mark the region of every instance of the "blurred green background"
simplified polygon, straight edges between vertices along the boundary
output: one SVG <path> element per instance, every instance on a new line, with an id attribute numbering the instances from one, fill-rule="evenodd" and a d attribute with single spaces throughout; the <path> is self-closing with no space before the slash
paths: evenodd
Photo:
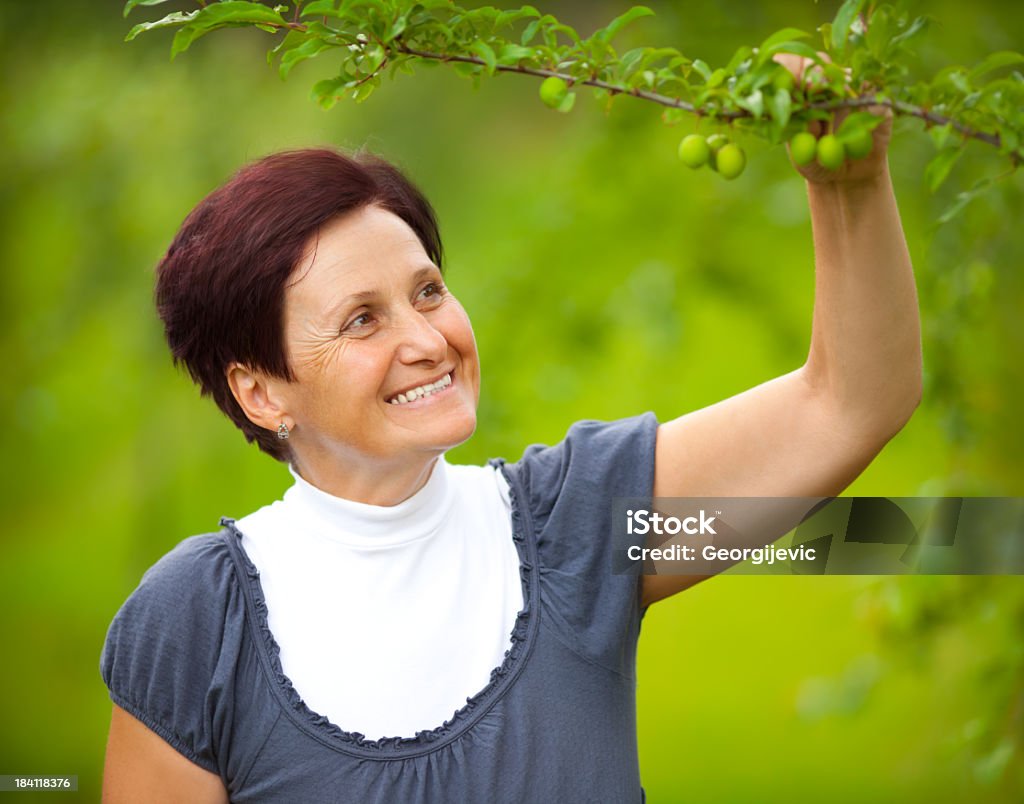
<path id="1" fill-rule="evenodd" d="M 220 515 L 241 516 L 278 496 L 290 481 L 285 468 L 255 450 L 171 365 L 152 304 L 152 270 L 187 211 L 242 163 L 280 148 L 321 144 L 367 146 L 403 166 L 437 206 L 449 259 L 447 279 L 474 319 L 484 373 L 478 432 L 448 458 L 463 463 L 518 457 L 529 442 L 555 443 L 578 418 L 614 419 L 652 409 L 663 422 L 798 367 L 808 347 L 814 261 L 804 187 L 781 149 L 750 143 L 748 173 L 733 183 L 679 166 L 674 147 L 693 122 L 666 128 L 653 105 L 620 98 L 609 115 L 584 91 L 571 115 L 554 114 L 539 103 L 535 80 L 503 75 L 479 88 L 440 68 L 386 83 L 368 102 L 321 111 L 307 96 L 314 81 L 334 75 L 330 54 L 300 66 L 284 84 L 263 59 L 272 37 L 253 30 L 214 33 L 170 64 L 167 31 L 121 42 L 130 24 L 163 13 L 142 8 L 124 22 L 120 2 L 0 1 L 1 223 L 0 338 L 8 380 L 1 384 L 4 510 L 0 555 L 0 617 L 6 657 L 0 667 L 0 773 L 77 773 L 82 801 L 97 801 L 110 705 L 97 668 L 106 626 L 147 567 L 187 535 L 216 529 Z M 1020 578 L 793 578 L 745 576 L 716 578 L 651 609 L 640 646 L 639 707 L 642 774 L 651 801 L 1007 801 L 1024 799 L 1024 584 Z M 1002 167 L 987 147 L 974 145 L 937 196 L 927 195 L 921 173 L 933 149 L 919 124 L 900 121 L 889 158 L 921 292 L 926 369 L 926 398 L 912 421 L 849 490 L 860 495 L 1024 495 L 1022 403 L 1024 180 L 1016 175 L 943 228 L 933 224 L 958 191 Z M 809 30 L 832 17 L 839 2 L 731 2 L 649 3 L 658 13 L 622 34 L 618 46 L 671 45 L 715 65 L 785 25 Z M 913 67 L 921 75 L 1024 44 L 1024 6 L 993 0 L 922 2 L 936 22 Z M 625 10 L 626 2 L 540 3 L 585 34 Z"/>

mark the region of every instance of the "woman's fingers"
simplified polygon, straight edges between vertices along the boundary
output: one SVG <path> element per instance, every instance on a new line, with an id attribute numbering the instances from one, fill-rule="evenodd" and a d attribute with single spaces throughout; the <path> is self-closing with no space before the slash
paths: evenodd
<path id="1" fill-rule="evenodd" d="M 831 169 L 822 166 L 817 161 L 795 167 L 810 182 L 854 181 L 879 174 L 885 167 L 886 156 L 892 125 L 892 113 L 887 107 L 871 106 L 866 110 L 883 118 L 883 122 L 872 131 L 872 148 L 868 155 L 855 160 L 845 159 L 840 167 Z M 812 88 L 819 82 L 824 83 L 823 64 L 830 64 L 831 60 L 825 52 L 818 52 L 818 61 L 811 58 L 788 53 L 773 54 L 773 60 L 793 74 L 797 86 L 803 89 Z M 829 131 L 835 133 L 852 110 L 846 108 L 839 108 L 833 112 L 828 120 L 810 120 L 806 125 L 807 130 L 819 139 Z M 848 84 L 851 74 L 850 68 L 843 68 Z"/>
<path id="2" fill-rule="evenodd" d="M 801 81 L 804 68 L 805 58 L 796 54 L 782 53 L 773 54 L 773 60 L 780 64 L 791 72 L 798 83 Z"/>

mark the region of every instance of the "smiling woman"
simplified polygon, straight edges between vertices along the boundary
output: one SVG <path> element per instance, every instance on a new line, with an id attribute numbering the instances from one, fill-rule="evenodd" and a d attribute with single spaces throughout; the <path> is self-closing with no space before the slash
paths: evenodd
<path id="1" fill-rule="evenodd" d="M 437 222 L 429 204 L 399 170 L 377 157 L 316 148 L 271 155 L 241 170 L 190 213 L 158 268 L 157 301 L 172 354 L 247 437 L 289 467 L 294 482 L 278 500 L 206 534 L 187 538 L 147 571 L 110 626 L 100 667 L 114 704 L 105 771 L 105 801 L 412 802 L 642 802 L 636 732 L 636 648 L 645 607 L 694 584 L 700 577 L 613 574 L 612 497 L 833 495 L 850 482 L 909 416 L 919 395 L 920 355 L 914 288 L 880 142 L 873 168 L 849 186 L 810 184 L 819 270 L 811 351 L 805 366 L 739 395 L 660 426 L 651 412 L 613 422 L 579 421 L 556 446 L 530 445 L 515 464 L 496 457 L 483 466 L 449 465 L 444 453 L 473 435 L 480 389 L 479 357 L 469 317 L 445 284 Z"/>
<path id="2" fill-rule="evenodd" d="M 479 390 L 478 355 L 471 326 L 464 309 L 444 285 L 440 268 L 432 264 L 414 230 L 395 213 L 371 204 L 325 225 L 299 260 L 300 268 L 285 290 L 282 332 L 291 379 L 280 378 L 235 361 L 228 368 L 228 380 L 234 397 L 250 421 L 266 430 L 287 427 L 294 468 L 314 485 L 337 496 L 380 505 L 394 505 L 424 486 L 432 459 L 469 438 L 474 431 Z"/>
<path id="3" fill-rule="evenodd" d="M 581 422 L 557 448 L 531 447 L 516 465 L 449 466 L 443 454 L 474 434 L 480 387 L 479 357 L 469 317 L 443 280 L 441 243 L 432 207 L 396 168 L 375 156 L 313 149 L 272 155 L 244 168 L 191 212 L 158 268 L 157 301 L 172 354 L 252 442 L 289 466 L 295 482 L 279 500 L 211 533 L 187 539 L 149 570 L 111 624 L 100 665 L 114 705 L 105 776 L 106 800 L 148 800 L 171 792 L 182 801 L 526 801 L 612 795 L 618 801 L 641 801 L 635 738 L 632 659 L 640 612 L 637 579 L 608 577 L 608 544 L 574 537 L 603 531 L 601 494 L 651 492 L 656 421 L 650 414 L 611 424 Z M 570 733 L 587 734 L 607 758 L 581 778 Z"/>

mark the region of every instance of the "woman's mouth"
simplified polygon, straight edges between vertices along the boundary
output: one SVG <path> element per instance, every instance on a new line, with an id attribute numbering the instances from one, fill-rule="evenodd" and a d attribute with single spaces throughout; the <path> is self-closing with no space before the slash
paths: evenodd
<path id="1" fill-rule="evenodd" d="M 454 370 L 439 379 L 407 390 L 385 401 L 392 405 L 411 405 L 423 400 L 443 393 L 453 386 L 454 378 Z"/>

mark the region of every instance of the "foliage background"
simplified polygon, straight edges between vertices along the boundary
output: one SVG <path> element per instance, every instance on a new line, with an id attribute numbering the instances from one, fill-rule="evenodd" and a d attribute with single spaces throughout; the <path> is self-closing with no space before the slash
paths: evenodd
<path id="1" fill-rule="evenodd" d="M 680 167 L 674 145 L 694 124 L 665 128 L 654 105 L 619 99 L 608 117 L 584 90 L 571 115 L 554 114 L 539 104 L 536 80 L 504 75 L 476 90 L 446 69 L 389 82 L 364 105 L 344 103 L 325 113 L 307 99 L 309 85 L 330 74 L 329 56 L 299 66 L 285 84 L 263 60 L 270 38 L 253 31 L 217 32 L 169 65 L 169 34 L 153 34 L 124 45 L 120 1 L 0 3 L 0 170 L 0 341 L 8 380 L 1 384 L 4 514 L 0 543 L 0 623 L 6 646 L 0 677 L 0 773 L 78 773 L 81 800 L 97 801 L 110 703 L 96 669 L 106 626 L 147 567 L 186 535 L 213 530 L 220 515 L 241 516 L 278 495 L 289 482 L 286 470 L 255 450 L 171 367 L 151 301 L 152 269 L 188 209 L 241 164 L 275 149 L 324 143 L 374 149 L 404 166 L 438 208 L 449 256 L 448 279 L 473 317 L 485 373 L 477 436 L 449 455 L 455 463 L 518 456 L 529 442 L 556 442 L 575 419 L 626 417 L 650 408 L 664 422 L 799 366 L 809 342 L 814 259 L 804 189 L 782 151 L 750 143 L 751 164 L 736 183 Z M 1020 578 L 763 578 L 719 577 L 650 610 L 641 643 L 639 705 L 642 775 L 651 802 L 760 800 L 1003 801 L 1022 796 L 1024 595 Z M 1018 175 L 940 230 L 932 224 L 958 191 L 1002 165 L 976 144 L 935 198 L 925 191 L 921 172 L 932 150 L 919 123 L 899 123 L 889 159 L 919 283 L 925 328 L 926 394 L 916 417 L 849 490 L 861 495 L 1024 495 L 1021 353 L 1023 179 Z M 833 16 L 838 2 L 649 2 L 658 14 L 623 33 L 618 46 L 670 45 L 714 65 L 784 25 L 810 30 Z M 1024 43 L 1024 7 L 995 0 L 918 4 L 938 21 L 919 49 L 921 75 Z M 625 10 L 624 2 L 543 3 L 539 5 L 586 33 Z"/>

